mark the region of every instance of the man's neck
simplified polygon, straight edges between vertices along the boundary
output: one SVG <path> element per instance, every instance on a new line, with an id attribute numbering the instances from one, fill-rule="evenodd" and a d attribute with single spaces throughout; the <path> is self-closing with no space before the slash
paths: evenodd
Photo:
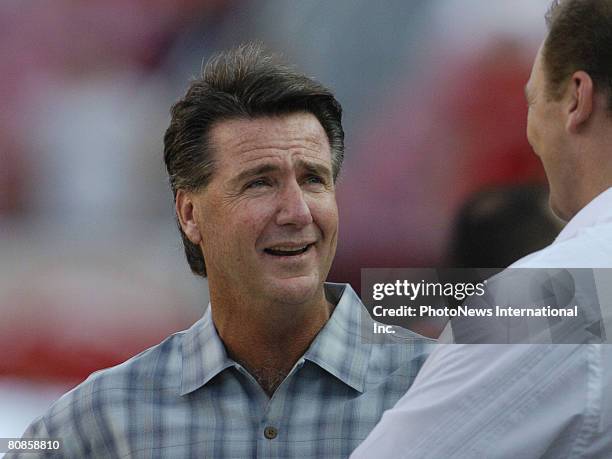
<path id="1" fill-rule="evenodd" d="M 212 317 L 218 332 L 230 356 L 249 371 L 268 395 L 271 396 L 309 346 L 330 317 L 333 308 L 322 294 L 319 298 L 304 305 L 256 304 L 256 301 L 239 301 L 225 302 L 211 298 Z"/>

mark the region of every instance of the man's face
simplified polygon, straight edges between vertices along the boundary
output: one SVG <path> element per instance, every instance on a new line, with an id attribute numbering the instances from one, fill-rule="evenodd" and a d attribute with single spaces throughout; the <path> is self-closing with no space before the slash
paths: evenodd
<path id="1" fill-rule="evenodd" d="M 541 160 L 546 173 L 550 189 L 550 203 L 553 210 L 558 216 L 566 220 L 571 217 L 571 211 L 567 209 L 570 202 L 575 174 L 567 153 L 567 143 L 565 133 L 565 121 L 563 115 L 563 97 L 560 101 L 553 100 L 547 95 L 546 78 L 542 57 L 542 46 L 540 46 L 534 62 L 531 74 L 525 89 L 528 106 L 527 131 L 527 138 L 535 153 Z"/>
<path id="2" fill-rule="evenodd" d="M 225 292 L 243 297 L 293 304 L 304 303 L 323 293 L 322 286 L 327 276 L 335 253 L 338 230 L 338 217 L 333 178 L 330 146 L 325 132 L 313 114 L 298 113 L 283 116 L 228 120 L 213 126 L 210 133 L 213 154 L 216 162 L 215 171 L 209 184 L 194 196 L 194 215 L 200 231 L 211 291 Z"/>

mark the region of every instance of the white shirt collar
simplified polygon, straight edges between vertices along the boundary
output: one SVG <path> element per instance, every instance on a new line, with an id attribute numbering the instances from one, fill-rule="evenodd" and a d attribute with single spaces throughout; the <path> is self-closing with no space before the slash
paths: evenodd
<path id="1" fill-rule="evenodd" d="M 577 213 L 567 224 L 555 239 L 555 243 L 569 239 L 577 235 L 579 231 L 585 228 L 608 221 L 612 221 L 612 186 L 597 196 Z"/>

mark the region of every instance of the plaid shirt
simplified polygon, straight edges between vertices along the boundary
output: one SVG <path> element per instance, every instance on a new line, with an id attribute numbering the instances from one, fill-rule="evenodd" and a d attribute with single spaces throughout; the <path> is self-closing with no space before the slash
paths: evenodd
<path id="1" fill-rule="evenodd" d="M 188 330 L 172 335 L 164 341 L 118 366 L 94 373 L 84 382 L 55 402 L 47 413 L 33 422 L 24 434 L 24 438 L 61 438 L 63 442 L 59 457 L 123 458 L 127 457 L 168 458 L 338 458 L 347 457 L 367 435 L 381 418 L 383 411 L 393 406 L 410 386 L 430 349 L 429 341 L 416 335 L 396 343 L 375 344 L 363 332 L 373 333 L 369 317 L 356 294 L 349 285 L 326 284 L 328 299 L 338 302 L 332 316 L 270 399 L 246 370 L 228 356 L 214 326 L 209 308 L 203 317 Z"/>

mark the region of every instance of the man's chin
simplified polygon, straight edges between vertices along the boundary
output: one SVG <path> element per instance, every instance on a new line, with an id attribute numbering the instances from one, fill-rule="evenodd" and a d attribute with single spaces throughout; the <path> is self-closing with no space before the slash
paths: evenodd
<path id="1" fill-rule="evenodd" d="M 268 293 L 273 301 L 281 303 L 292 304 L 297 305 L 307 303 L 315 299 L 317 294 L 322 291 L 322 284 L 316 275 L 312 275 L 297 276 L 289 278 L 275 278 L 266 280 Z"/>

